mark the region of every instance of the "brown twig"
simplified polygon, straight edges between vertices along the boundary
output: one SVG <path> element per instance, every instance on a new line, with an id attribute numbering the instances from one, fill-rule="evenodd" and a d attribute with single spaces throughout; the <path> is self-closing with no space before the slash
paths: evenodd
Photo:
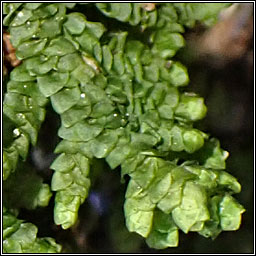
<path id="1" fill-rule="evenodd" d="M 11 43 L 10 39 L 10 35 L 8 33 L 4 32 L 3 35 L 3 44 L 4 58 L 4 62 L 9 64 L 10 66 L 14 67 L 18 66 L 21 62 L 21 61 L 17 59 L 15 52 L 15 49 Z"/>

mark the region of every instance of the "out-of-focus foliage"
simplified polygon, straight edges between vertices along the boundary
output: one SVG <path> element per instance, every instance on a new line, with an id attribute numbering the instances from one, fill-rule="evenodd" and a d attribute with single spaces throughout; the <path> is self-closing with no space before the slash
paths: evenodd
<path id="1" fill-rule="evenodd" d="M 147 38 L 146 43 L 135 38 L 129 29 L 113 31 L 99 21 L 88 21 L 84 13 L 73 11 L 79 4 L 47 3 L 9 3 L 4 5 L 4 25 L 8 27 L 12 44 L 16 49 L 16 56 L 23 63 L 12 70 L 4 99 L 4 115 L 13 127 L 13 137 L 5 145 L 3 158 L 4 164 L 3 172 L 7 192 L 15 182 L 15 170 L 20 157 L 25 160 L 29 151 L 29 144 L 36 145 L 39 130 L 45 118 L 46 107 L 50 102 L 53 109 L 61 117 L 61 124 L 57 135 L 62 139 L 54 151 L 59 155 L 52 164 L 51 169 L 55 171 L 51 181 L 51 190 L 56 191 L 54 210 L 54 221 L 64 229 L 68 229 L 76 223 L 80 206 L 88 196 L 91 182 L 89 172 L 94 160 L 104 158 L 112 170 L 121 167 L 121 182 L 130 177 L 125 197 L 124 212 L 127 227 L 130 232 L 135 232 L 145 238 L 148 245 L 153 248 L 160 249 L 178 246 L 178 229 L 186 233 L 194 231 L 206 237 L 216 238 L 221 231 L 237 230 L 240 226 L 241 218 L 244 209 L 231 195 L 240 192 L 240 185 L 234 177 L 225 171 L 225 163 L 228 153 L 221 148 L 218 140 L 194 127 L 194 123 L 205 117 L 206 109 L 203 98 L 194 93 L 188 93 L 183 90 L 189 81 L 186 67 L 179 62 L 171 59 L 179 49 L 186 44 L 182 35 L 185 26 L 192 27 L 197 20 L 209 24 L 216 20 L 218 12 L 229 4 L 196 4 L 174 3 L 159 4 L 150 10 L 137 3 L 102 3 L 94 4 L 99 13 L 139 28 L 139 33 Z M 38 180 L 38 199 L 28 207 L 47 206 L 51 193 L 48 188 Z M 44 246 L 40 244 L 27 249 L 40 252 Z M 17 249 L 10 245 L 12 252 Z M 21 186 L 21 193 L 26 193 Z M 36 230 L 33 234 L 34 242 Z"/>

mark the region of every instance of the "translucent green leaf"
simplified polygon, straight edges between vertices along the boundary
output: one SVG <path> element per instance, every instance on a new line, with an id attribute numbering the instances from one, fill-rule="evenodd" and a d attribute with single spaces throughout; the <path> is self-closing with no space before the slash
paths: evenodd
<path id="1" fill-rule="evenodd" d="M 93 70 L 89 65 L 83 64 L 84 65 L 79 65 L 76 69 L 71 72 L 71 75 L 76 79 L 80 81 L 80 83 L 84 84 L 88 82 L 93 78 L 95 74 Z"/>
<path id="2" fill-rule="evenodd" d="M 129 23 L 133 25 L 138 25 L 141 20 L 141 4 L 139 3 L 133 3 L 132 7 L 132 11 L 131 16 L 129 20 Z"/>
<path id="3" fill-rule="evenodd" d="M 183 192 L 183 196 L 181 204 L 172 211 L 172 216 L 175 223 L 183 232 L 187 233 L 197 222 L 204 221 L 208 220 L 210 218 L 208 210 L 206 206 L 207 202 L 206 194 L 205 194 L 204 190 L 192 182 L 186 182 Z"/>
<path id="4" fill-rule="evenodd" d="M 42 5 L 42 3 L 25 3 L 24 6 L 26 8 L 32 10 L 36 9 Z"/>
<path id="5" fill-rule="evenodd" d="M 39 75 L 45 74 L 52 70 L 56 65 L 59 57 L 55 56 L 48 58 L 41 55 L 41 56 L 29 58 L 24 62 L 27 69 L 34 74 Z"/>
<path id="6" fill-rule="evenodd" d="M 202 119 L 206 114 L 207 109 L 205 105 L 204 104 L 204 99 L 195 95 L 185 94 L 184 93 L 181 97 L 180 102 L 178 106 L 175 111 L 175 115 L 178 117 L 180 117 L 186 119 L 190 121 L 196 121 Z"/>
<path id="7" fill-rule="evenodd" d="M 33 15 L 31 11 L 26 9 L 22 9 L 22 10 L 18 12 L 14 19 L 12 21 L 10 25 L 11 26 L 18 26 L 23 24 Z"/>
<path id="8" fill-rule="evenodd" d="M 130 17 L 132 11 L 132 7 L 130 3 L 117 4 L 113 3 L 97 3 L 96 6 L 107 16 L 115 18 L 121 21 L 128 21 Z"/>
<path id="9" fill-rule="evenodd" d="M 147 188 L 151 181 L 154 179 L 156 171 L 158 168 L 157 164 L 157 159 L 155 158 L 147 158 L 143 163 L 143 165 L 141 165 L 137 168 L 135 172 L 131 173 L 130 175 L 141 187 L 146 188 Z"/>
<path id="10" fill-rule="evenodd" d="M 140 57 L 144 48 L 144 46 L 141 42 L 133 40 L 131 41 L 132 40 L 128 41 L 125 47 L 125 50 L 126 54 L 129 58 L 132 65 L 134 65 L 140 61 Z"/>
<path id="11" fill-rule="evenodd" d="M 91 150 L 95 157 L 98 158 L 102 158 L 106 157 L 109 153 L 114 147 L 117 142 L 118 139 L 117 134 L 116 134 L 110 130 L 106 130 L 103 134 L 99 135 L 93 142 L 91 145 Z"/>
<path id="12" fill-rule="evenodd" d="M 113 64 L 113 69 L 120 75 L 122 75 L 123 74 L 125 70 L 124 67 L 125 69 L 124 65 L 123 54 L 120 52 L 114 55 Z"/>
<path id="13" fill-rule="evenodd" d="M 37 203 L 37 205 L 42 206 L 40 207 L 44 207 L 48 206 L 50 199 L 52 195 L 51 189 L 50 188 L 48 184 L 42 184 L 42 185 L 39 191 L 36 199 Z"/>
<path id="14" fill-rule="evenodd" d="M 86 24 L 86 31 L 90 32 L 92 34 L 98 39 L 100 39 L 103 34 L 106 30 L 103 24 L 99 22 L 93 22 L 87 21 Z"/>
<path id="15" fill-rule="evenodd" d="M 126 159 L 122 164 L 121 175 L 121 176 L 125 176 L 123 175 L 128 174 L 134 172 L 136 169 L 136 167 L 143 163 L 143 162 L 146 157 L 147 156 L 140 154 L 135 155 L 134 157 Z"/>
<path id="16" fill-rule="evenodd" d="M 183 130 L 178 126 L 173 126 L 173 127 L 170 132 L 171 145 L 171 149 L 174 151 L 182 151 L 184 148 L 183 137 L 183 133 L 182 135 Z"/>
<path id="17" fill-rule="evenodd" d="M 112 66 L 113 57 L 111 52 L 108 46 L 104 45 L 102 48 L 103 54 L 103 67 L 107 70 L 105 71 L 110 71 Z"/>
<path id="18" fill-rule="evenodd" d="M 129 142 L 127 138 L 123 137 L 125 138 L 120 139 L 117 145 L 116 146 L 109 154 L 106 158 L 106 160 L 110 167 L 113 169 L 117 167 L 119 165 L 126 159 L 133 154 L 132 149 L 129 145 L 128 142 Z"/>
<path id="19" fill-rule="evenodd" d="M 159 249 L 163 249 L 169 247 L 174 247 L 178 246 L 178 240 L 179 238 L 178 233 L 178 229 L 174 223 L 170 214 L 165 214 L 162 212 L 158 210 L 154 211 L 154 216 L 153 229 L 150 233 L 146 240 L 146 243 L 152 248 Z"/>
<path id="20" fill-rule="evenodd" d="M 43 76 L 38 76 L 37 79 L 39 88 L 42 94 L 46 97 L 48 97 L 54 94 L 63 88 L 68 81 L 69 77 L 69 74 L 67 73 L 62 73 L 54 72 L 55 71 Z"/>
<path id="21" fill-rule="evenodd" d="M 10 79 L 17 82 L 25 82 L 32 81 L 36 80 L 36 77 L 30 75 L 28 71 L 26 69 L 24 64 L 22 65 L 21 65 L 12 70 L 12 72 L 10 74 Z"/>
<path id="22" fill-rule="evenodd" d="M 182 197 L 182 192 L 183 188 L 181 183 L 175 182 L 177 183 L 173 183 L 169 189 L 167 194 L 158 202 L 157 207 L 163 211 L 164 213 L 168 214 L 176 207 L 180 205 Z"/>
<path id="23" fill-rule="evenodd" d="M 140 198 L 145 196 L 146 194 L 146 193 L 141 186 L 132 179 L 131 179 L 128 184 L 125 195 L 126 200 L 128 198 L 137 198 L 141 199 Z M 153 205 L 151 201 L 151 204 L 149 201 L 149 205 Z M 148 207 L 147 208 L 148 210 Z"/>
<path id="24" fill-rule="evenodd" d="M 50 168 L 56 171 L 67 172 L 71 170 L 75 166 L 75 162 L 73 160 L 72 156 L 68 154 L 62 154 L 58 156 L 51 165 Z"/>
<path id="25" fill-rule="evenodd" d="M 69 13 L 71 14 L 67 15 L 67 20 L 64 24 L 64 25 L 68 30 L 71 34 L 78 35 L 76 34 L 81 34 L 85 28 L 86 24 L 86 20 L 84 16 L 80 13 Z"/>
<path id="26" fill-rule="evenodd" d="M 55 3 L 56 4 L 49 4 L 42 6 L 39 9 L 38 7 L 40 6 L 36 6 L 35 2 L 34 5 L 35 6 L 28 4 L 27 3 L 26 8 L 32 9 L 36 9 L 33 12 L 33 19 L 43 19 L 48 18 L 52 16 L 57 13 L 58 9 L 58 7 L 60 8 L 61 6 Z"/>
<path id="27" fill-rule="evenodd" d="M 18 155 L 19 157 L 17 150 L 15 150 L 15 147 L 12 147 L 8 149 L 3 151 L 3 180 L 6 180 L 12 172 L 14 172 L 16 168 L 18 160 Z"/>
<path id="28" fill-rule="evenodd" d="M 125 213 L 126 225 L 129 231 L 131 232 L 135 232 L 139 234 L 144 237 L 147 237 L 151 229 L 153 218 L 153 211 L 139 211 L 135 212 L 135 211 L 131 212 L 130 213 L 128 208 L 126 211 L 126 203 L 125 201 L 124 207 Z"/>
<path id="29" fill-rule="evenodd" d="M 103 116 L 105 116 L 111 114 L 114 110 L 115 109 L 113 105 L 114 104 L 112 104 L 107 101 L 104 101 L 97 103 L 93 106 L 92 111 L 90 115 L 92 117 L 97 118 Z"/>
<path id="30" fill-rule="evenodd" d="M 82 121 L 80 122 L 75 124 L 71 127 L 67 128 L 63 127 L 63 126 L 59 129 L 58 134 L 61 138 L 66 139 L 72 141 L 87 141 L 94 138 L 95 137 L 100 134 L 103 129 L 103 127 L 99 125 L 91 125 L 84 121 Z"/>
<path id="31" fill-rule="evenodd" d="M 51 96 L 51 100 L 53 108 L 57 113 L 61 114 L 72 107 L 73 106 L 79 101 L 80 97 L 80 92 L 79 88 L 75 87 L 76 88 L 65 88 Z"/>
<path id="32" fill-rule="evenodd" d="M 148 134 L 132 133 L 131 134 L 131 143 L 135 148 L 143 150 L 153 146 L 157 144 L 158 140 L 158 139 L 153 136 Z"/>
<path id="33" fill-rule="evenodd" d="M 62 26 L 63 20 L 61 19 L 57 19 L 56 17 L 52 17 L 54 18 L 48 19 L 41 21 L 40 30 L 37 32 L 36 37 L 45 38 L 52 38 L 56 37 L 62 33 Z"/>
<path id="34" fill-rule="evenodd" d="M 201 132 L 194 129 L 195 130 L 188 130 L 183 133 L 183 141 L 185 150 L 189 153 L 192 153 L 200 148 L 204 145 L 204 138 L 201 133 Z"/>
<path id="35" fill-rule="evenodd" d="M 174 56 L 177 50 L 186 45 L 183 37 L 178 33 L 171 33 L 168 31 L 163 30 L 159 30 L 156 34 L 154 38 L 154 44 L 152 50 L 153 52 L 157 53 L 163 58 L 169 58 Z"/>
<path id="36" fill-rule="evenodd" d="M 213 239 L 214 239 L 220 234 L 222 230 L 219 224 L 220 224 L 219 211 L 219 204 L 222 198 L 220 198 L 222 197 L 217 195 L 209 199 L 209 208 L 211 219 L 205 222 L 203 227 L 199 232 L 199 234 L 205 237 L 210 237 Z"/>
<path id="37" fill-rule="evenodd" d="M 66 7 L 71 9 L 75 7 L 76 3 L 65 3 L 65 5 Z"/>
<path id="38" fill-rule="evenodd" d="M 20 26 L 15 27 L 11 27 L 10 30 L 11 39 L 12 45 L 16 48 L 23 42 L 24 42 L 31 38 L 36 33 L 39 28 L 39 21 L 35 21 L 31 22 L 29 21 L 24 24 Z"/>
<path id="39" fill-rule="evenodd" d="M 82 58 L 76 53 L 72 53 L 64 56 L 59 59 L 57 67 L 60 72 L 66 72 L 71 71 L 78 67 L 78 66 L 83 64 Z"/>
<path id="40" fill-rule="evenodd" d="M 146 80 L 150 80 L 152 82 L 157 82 L 159 79 L 159 75 L 160 75 L 159 71 L 159 67 L 156 64 L 152 64 L 148 66 L 144 66 L 144 77 Z"/>
<path id="41" fill-rule="evenodd" d="M 206 168 L 219 169 L 225 169 L 226 166 L 225 161 L 229 155 L 230 154 L 226 151 L 220 148 L 220 144 L 218 140 L 216 138 L 212 138 L 209 140 L 205 141 L 205 143 L 203 147 L 198 151 L 196 157 L 203 163 Z"/>
<path id="42" fill-rule="evenodd" d="M 169 172 L 167 175 L 160 179 L 158 179 L 156 178 L 151 184 L 148 189 L 148 193 L 150 197 L 152 202 L 155 203 L 159 202 L 166 194 L 168 191 L 170 187 L 171 183 L 171 175 Z"/>
<path id="43" fill-rule="evenodd" d="M 172 232 L 166 233 L 162 233 L 158 231 L 153 230 L 149 235 L 146 240 L 147 245 L 152 248 L 159 249 L 164 249 L 168 247 L 177 247 L 178 245 L 178 230 L 173 230 Z"/>
<path id="44" fill-rule="evenodd" d="M 68 40 L 63 37 L 59 37 L 54 39 L 53 39 L 43 52 L 45 55 L 50 56 L 62 56 L 71 53 L 75 52 L 76 50 L 72 43 L 68 41 Z"/>
<path id="45" fill-rule="evenodd" d="M 22 133 L 21 133 L 19 137 L 14 141 L 13 145 L 16 149 L 19 154 L 23 159 L 24 161 L 26 158 L 28 153 L 29 145 L 29 137 L 26 135 Z"/>
<path id="46" fill-rule="evenodd" d="M 37 243 L 35 243 L 30 247 L 29 248 L 24 250 L 23 252 L 26 253 L 57 253 L 61 251 L 61 245 L 57 244 L 53 238 L 47 237 L 45 238 L 39 238 L 37 239 Z"/>
<path id="47" fill-rule="evenodd" d="M 58 190 L 55 199 L 54 220 L 57 225 L 62 225 L 62 229 L 66 229 L 75 224 L 77 219 L 79 206 L 83 203 L 85 199 L 88 195 L 88 191 L 90 186 L 90 180 L 86 177 L 89 172 L 89 163 L 88 159 L 79 153 L 75 154 L 62 154 L 61 157 L 51 166 L 58 172 L 55 172 L 52 182 L 52 190 Z M 70 170 L 67 172 L 61 172 L 58 168 L 62 169 L 61 160 L 64 160 L 67 166 L 65 169 Z M 72 159 L 71 166 L 68 159 Z M 72 165 L 75 167 L 71 169 Z"/>
<path id="48" fill-rule="evenodd" d="M 173 111 L 171 107 L 170 106 L 170 105 L 165 104 L 160 106 L 159 105 L 158 109 L 160 117 L 167 119 L 173 119 Z"/>
<path id="49" fill-rule="evenodd" d="M 16 55 L 18 59 L 23 59 L 34 56 L 40 53 L 41 53 L 45 46 L 47 42 L 47 38 L 40 40 L 35 40 L 26 42 L 19 45 L 16 51 Z"/>
<path id="50" fill-rule="evenodd" d="M 3 8 L 4 14 L 7 14 L 7 17 L 6 15 L 3 21 L 3 25 L 5 26 L 8 26 L 10 23 L 13 17 L 13 15 L 18 8 L 23 4 L 21 3 L 4 3 Z"/>
<path id="51" fill-rule="evenodd" d="M 185 67 L 181 64 L 177 62 L 171 66 L 169 73 L 168 81 L 173 85 L 177 87 L 178 86 L 184 86 L 188 84 L 189 83 L 189 79 L 186 67 Z"/>
<path id="52" fill-rule="evenodd" d="M 66 111 L 61 115 L 61 119 L 62 123 L 65 127 L 69 127 L 73 125 L 81 120 L 82 120 L 89 116 L 89 115 L 91 111 L 91 106 L 89 103 L 88 105 L 79 107 L 81 106 L 76 107 L 76 106 Z"/>
<path id="53" fill-rule="evenodd" d="M 61 202 L 66 199 L 67 195 L 65 197 L 65 193 L 59 192 L 56 194 L 55 201 L 54 218 L 54 222 L 58 225 L 62 225 L 63 230 L 64 229 L 68 229 L 70 226 L 74 225 L 77 219 L 78 215 L 77 211 L 80 205 L 80 197 L 78 196 L 73 196 L 69 198 L 73 198 L 67 202 L 66 201 L 66 205 Z"/>
<path id="54" fill-rule="evenodd" d="M 218 184 L 222 187 L 223 186 L 229 189 L 235 193 L 239 193 L 241 190 L 241 186 L 237 181 L 237 179 L 230 174 L 224 171 L 219 171 L 217 180 Z"/>
<path id="55" fill-rule="evenodd" d="M 147 211 L 152 210 L 155 208 L 155 204 L 151 201 L 150 196 L 145 193 L 137 194 L 138 193 L 133 193 L 132 197 L 127 197 L 126 201 L 126 205 L 127 209 L 130 208 L 130 211 Z M 135 189 L 136 190 L 140 189 L 141 187 L 137 185 L 137 186 Z M 130 189 L 134 189 L 134 187 L 135 186 L 131 187 L 130 188 Z M 131 194 L 131 190 L 129 193 Z"/>
<path id="56" fill-rule="evenodd" d="M 89 31 L 85 30 L 81 35 L 75 37 L 76 41 L 77 41 L 85 52 L 91 55 L 93 54 L 94 46 L 98 43 L 98 39 Z"/>
<path id="57" fill-rule="evenodd" d="M 4 231 L 10 231 L 8 232 L 4 232 L 5 236 L 3 242 L 3 251 L 6 253 L 24 253 L 37 252 L 46 253 L 50 252 L 55 253 L 59 253 L 61 250 L 61 246 L 55 243 L 54 239 L 46 237 L 47 238 L 37 238 L 37 231 L 38 231 L 36 226 L 30 223 L 23 223 L 23 221 L 18 219 L 9 212 L 8 211 L 4 213 Z"/>
<path id="58" fill-rule="evenodd" d="M 228 195 L 226 195 L 220 203 L 219 207 L 220 220 L 221 228 L 226 231 L 229 231 L 236 230 L 239 228 L 241 221 L 241 214 L 246 211 L 245 210 L 234 198 Z"/>
<path id="59" fill-rule="evenodd" d="M 51 185 L 52 190 L 55 191 L 62 190 L 70 186 L 73 181 L 73 179 L 70 173 L 65 173 L 55 172 L 52 178 Z"/>
<path id="60" fill-rule="evenodd" d="M 18 106 L 20 112 L 24 112 L 29 111 L 29 98 L 26 96 L 17 93 L 13 93 L 11 92 L 7 94 L 6 93 L 4 100 L 5 104 L 12 107 L 13 108 L 18 110 Z"/>

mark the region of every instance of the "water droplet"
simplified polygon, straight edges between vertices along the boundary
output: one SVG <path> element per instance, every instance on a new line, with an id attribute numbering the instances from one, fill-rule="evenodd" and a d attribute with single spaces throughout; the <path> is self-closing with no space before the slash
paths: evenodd
<path id="1" fill-rule="evenodd" d="M 142 188 L 139 186 L 137 186 L 138 191 L 140 189 Z"/>
<path id="2" fill-rule="evenodd" d="M 21 133 L 19 129 L 17 128 L 13 130 L 13 134 L 15 138 L 16 137 L 20 136 Z"/>
<path id="3" fill-rule="evenodd" d="M 33 33 L 32 38 L 36 38 L 36 35 L 34 34 Z"/>
<path id="4" fill-rule="evenodd" d="M 27 85 L 22 86 L 25 88 L 27 88 Z"/>
<path id="5" fill-rule="evenodd" d="M 113 116 L 116 117 L 119 115 L 115 113 L 114 112 Z"/>
<path id="6" fill-rule="evenodd" d="M 125 119 L 121 119 L 121 125 L 125 125 L 127 122 Z"/>
<path id="7" fill-rule="evenodd" d="M 85 98 L 85 93 L 83 93 L 79 96 L 82 98 Z"/>
<path id="8" fill-rule="evenodd" d="M 223 153 L 223 158 L 225 159 L 229 156 L 229 152 L 225 151 Z"/>
<path id="9" fill-rule="evenodd" d="M 127 113 L 124 115 L 128 117 L 129 115 L 129 113 Z"/>
<path id="10" fill-rule="evenodd" d="M 27 21 L 27 25 L 30 25 L 30 21 Z"/>
<path id="11" fill-rule="evenodd" d="M 19 17 L 23 17 L 24 16 L 23 12 L 19 12 L 17 16 Z"/>
<path id="12" fill-rule="evenodd" d="M 33 104 L 33 100 L 30 96 L 28 99 L 28 106 L 34 105 Z"/>
<path id="13" fill-rule="evenodd" d="M 25 119 L 25 115 L 21 113 L 18 113 L 17 116 L 19 119 Z"/>
<path id="14" fill-rule="evenodd" d="M 31 105 L 29 105 L 29 109 L 32 109 L 34 107 Z"/>

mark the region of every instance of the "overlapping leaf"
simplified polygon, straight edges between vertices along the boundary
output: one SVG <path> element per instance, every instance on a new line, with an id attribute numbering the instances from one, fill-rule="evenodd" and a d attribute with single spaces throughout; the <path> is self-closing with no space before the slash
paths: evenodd
<path id="1" fill-rule="evenodd" d="M 16 216 L 11 213 L 3 206 L 3 252 L 6 253 L 60 253 L 61 249 L 61 246 L 55 242 L 56 241 L 52 238 L 47 237 L 43 238 L 38 238 L 37 235 L 38 230 L 36 226 L 31 223 L 26 223 L 22 220 L 19 220 Z"/>
<path id="2" fill-rule="evenodd" d="M 217 140 L 209 139 L 209 135 L 193 127 L 193 123 L 205 117 L 206 111 L 203 99 L 195 94 L 182 92 L 182 88 L 188 84 L 189 80 L 186 68 L 180 63 L 170 59 L 185 44 L 181 34 L 184 30 L 183 25 L 193 26 L 196 20 L 210 22 L 214 20 L 218 11 L 227 4 L 193 4 L 173 3 L 161 4 L 150 9 L 138 3 L 97 3 L 96 7 L 107 16 L 142 28 L 142 33 L 147 28 L 149 45 L 135 39 L 126 31 L 109 31 L 99 22 L 88 21 L 82 13 L 71 12 L 66 15 L 66 8 L 73 8 L 75 4 L 44 3 L 40 4 L 11 4 L 5 4 L 5 15 L 4 24 L 9 26 L 12 42 L 17 50 L 15 55 L 24 62 L 12 71 L 4 102 L 4 114 L 17 125 L 14 131 L 14 141 L 4 151 L 4 180 L 15 170 L 19 155 L 25 159 L 30 142 L 35 146 L 38 131 L 45 115 L 44 108 L 49 98 L 53 108 L 61 116 L 61 126 L 57 134 L 62 140 L 54 151 L 60 154 L 50 167 L 55 171 L 52 180 L 52 190 L 56 191 L 54 215 L 55 223 L 67 229 L 76 222 L 79 207 L 87 197 L 90 184 L 89 176 L 90 158 L 105 158 L 112 170 L 121 165 L 122 178 L 126 175 L 130 176 L 124 207 L 127 227 L 132 232 L 136 232 L 145 238 L 150 247 L 161 249 L 178 245 L 178 228 L 184 232 L 197 231 L 203 236 L 215 238 L 222 230 L 238 230 L 243 207 L 230 195 L 240 192 L 240 186 L 236 179 L 224 171 L 227 152 L 221 149 Z M 179 158 L 183 160 L 193 160 L 180 165 L 176 165 Z"/>

